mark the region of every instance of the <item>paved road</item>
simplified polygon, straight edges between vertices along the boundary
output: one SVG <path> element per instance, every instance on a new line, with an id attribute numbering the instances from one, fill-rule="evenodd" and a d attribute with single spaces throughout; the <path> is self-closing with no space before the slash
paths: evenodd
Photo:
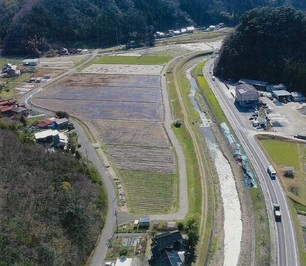
<path id="1" fill-rule="evenodd" d="M 210 86 L 213 90 L 229 122 L 234 130 L 237 137 L 242 145 L 256 172 L 261 188 L 262 188 L 265 201 L 268 212 L 271 236 L 271 265 L 288 266 L 292 266 L 299 265 L 297 250 L 297 246 L 294 227 L 290 214 L 286 197 L 281 185 L 278 179 L 272 181 L 267 173 L 267 166 L 270 164 L 268 159 L 255 140 L 254 135 L 249 133 L 240 117 L 237 109 L 234 105 L 233 99 L 226 96 L 227 87 L 217 79 L 213 82 L 211 74 L 213 68 L 214 60 L 212 59 L 205 65 L 204 74 Z M 276 222 L 274 216 L 272 208 L 272 203 L 278 203 L 280 204 L 282 212 L 282 222 Z"/>

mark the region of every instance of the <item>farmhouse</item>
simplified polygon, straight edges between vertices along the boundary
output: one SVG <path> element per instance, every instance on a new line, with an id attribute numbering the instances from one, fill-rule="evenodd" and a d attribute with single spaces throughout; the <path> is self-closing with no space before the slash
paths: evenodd
<path id="1" fill-rule="evenodd" d="M 207 30 L 210 31 L 215 31 L 216 27 L 215 25 L 210 25 Z"/>
<path id="2" fill-rule="evenodd" d="M 186 28 L 186 32 L 189 33 L 193 33 L 195 29 L 194 26 L 190 26 Z"/>
<path id="3" fill-rule="evenodd" d="M 37 142 L 49 142 L 53 141 L 54 137 L 58 135 L 60 133 L 56 130 L 53 130 L 49 129 L 47 130 L 43 130 L 45 131 L 38 132 L 34 134 L 34 137 Z"/>
<path id="4" fill-rule="evenodd" d="M 15 108 L 16 100 L 12 99 L 8 100 L 0 101 L 0 113 L 7 114 L 11 114 L 13 109 Z"/>
<path id="5" fill-rule="evenodd" d="M 69 122 L 67 118 L 59 118 L 61 119 L 57 119 L 54 121 L 58 129 L 59 128 L 64 128 L 68 125 L 68 121 Z"/>
<path id="6" fill-rule="evenodd" d="M 12 111 L 13 112 L 16 114 L 20 114 L 24 116 L 27 116 L 28 114 L 28 109 L 24 107 L 20 106 L 17 106 L 13 108 Z"/>
<path id="7" fill-rule="evenodd" d="M 65 133 L 59 132 L 58 133 L 58 134 L 54 136 L 54 146 L 59 147 L 63 147 L 65 148 L 67 146 L 68 142 L 68 137 Z"/>
<path id="8" fill-rule="evenodd" d="M 39 123 L 35 125 L 36 127 L 41 128 L 49 128 L 50 126 L 54 121 L 54 119 L 49 119 L 47 118 L 45 119 Z"/>
<path id="9" fill-rule="evenodd" d="M 237 86 L 236 87 L 236 98 L 235 100 L 237 104 L 241 107 L 245 107 L 252 106 L 257 103 L 258 103 L 259 98 L 259 94 L 257 90 L 254 87 L 254 86 L 247 84 L 241 84 Z"/>
<path id="10" fill-rule="evenodd" d="M 7 65 L 6 63 L 2 69 L 1 76 L 1 77 L 5 78 L 12 77 L 17 77 L 21 75 L 21 71 L 17 68 L 17 65 L 13 65 L 9 63 L 7 63 Z"/>
<path id="11" fill-rule="evenodd" d="M 153 241 L 154 246 L 151 250 L 151 257 L 149 261 L 149 265 L 160 265 L 167 266 L 180 265 L 184 265 L 188 253 L 187 250 L 187 240 L 183 238 L 179 231 L 172 231 L 174 232 L 165 233 L 158 235 L 156 235 Z"/>

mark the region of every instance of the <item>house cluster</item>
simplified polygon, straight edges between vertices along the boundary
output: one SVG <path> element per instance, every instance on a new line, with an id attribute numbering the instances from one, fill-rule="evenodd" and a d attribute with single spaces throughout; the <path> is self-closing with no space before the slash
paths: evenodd
<path id="1" fill-rule="evenodd" d="M 195 29 L 194 26 L 190 26 L 188 27 L 175 30 L 169 30 L 166 32 L 161 32 L 157 31 L 155 34 L 155 38 L 160 39 L 158 38 L 163 38 L 177 36 L 183 34 L 189 33 L 193 33 Z"/>
<path id="2" fill-rule="evenodd" d="M 181 265 L 187 265 L 186 263 L 188 259 L 188 249 L 187 240 L 183 238 L 180 232 L 176 230 L 171 232 L 163 233 L 155 236 L 153 240 L 153 247 L 151 250 L 151 257 L 149 261 L 149 265 L 161 265 L 166 266 Z"/>
<path id="3" fill-rule="evenodd" d="M 68 140 L 69 139 L 67 134 L 66 133 L 66 129 L 70 129 L 73 128 L 73 124 L 69 122 L 70 121 L 66 118 L 47 118 L 39 122 L 35 121 L 31 126 L 31 127 L 34 131 L 38 131 L 34 134 L 34 138 L 37 143 L 45 143 L 49 144 L 52 143 L 54 147 L 61 148 L 67 148 Z"/>
<path id="4" fill-rule="evenodd" d="M 21 71 L 18 69 L 17 65 L 14 65 L 10 63 L 6 63 L 2 69 L 0 77 L 3 78 L 17 77 L 21 75 Z"/>
<path id="5" fill-rule="evenodd" d="M 4 100 L 0 101 L 0 114 L 8 116 L 11 115 L 19 114 L 20 115 L 27 116 L 28 114 L 28 110 L 25 106 L 25 104 L 21 103 L 22 104 L 18 103 L 15 99 L 10 99 L 8 100 Z"/>
<path id="6" fill-rule="evenodd" d="M 260 92 L 264 91 L 270 93 L 271 97 L 276 99 L 277 101 L 285 103 L 292 101 L 300 102 L 305 101 L 305 97 L 303 96 L 301 92 L 287 92 L 287 88 L 284 84 L 280 84 L 274 85 L 267 82 L 255 80 L 244 79 L 240 79 L 236 88 L 236 96 L 235 100 L 237 104 L 241 107 L 251 107 L 255 105 L 259 102 Z"/>
<path id="7" fill-rule="evenodd" d="M 71 48 L 67 48 L 63 47 L 61 48 L 56 52 L 60 55 L 78 54 L 80 54 L 86 50 L 83 51 L 82 49 Z"/>
<path id="8" fill-rule="evenodd" d="M 225 27 L 225 24 L 224 23 L 220 23 L 216 25 L 210 25 L 209 27 L 205 28 L 202 29 L 207 32 L 211 32 L 219 30 Z"/>

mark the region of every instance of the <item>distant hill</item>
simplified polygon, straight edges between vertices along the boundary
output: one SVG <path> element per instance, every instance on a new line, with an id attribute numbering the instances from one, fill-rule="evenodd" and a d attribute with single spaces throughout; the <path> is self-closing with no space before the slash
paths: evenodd
<path id="1" fill-rule="evenodd" d="M 245 13 L 235 31 L 225 40 L 215 69 L 215 75 L 224 78 L 238 79 L 242 78 L 262 80 L 273 83 L 284 83 L 288 86 L 290 90 L 306 91 L 306 18 L 304 13 L 287 7 L 283 7 L 274 9 L 270 8 L 255 9 Z"/>
<path id="2" fill-rule="evenodd" d="M 90 173 L 86 166 L 69 153 L 58 152 L 52 153 L 47 151 L 40 145 L 20 141 L 15 131 L 1 129 L 0 123 L 0 228 L 0 265 L 84 265 L 93 249 L 103 226 L 103 218 L 106 213 L 106 196 L 99 186 L 93 184 L 94 175 Z"/>
<path id="3" fill-rule="evenodd" d="M 98 47 L 127 42 L 133 32 L 146 34 L 150 32 L 174 29 L 191 25 L 198 26 L 207 26 L 221 22 L 234 26 L 244 12 L 255 7 L 289 5 L 306 10 L 306 2 L 295 0 L 198 0 L 191 1 L 187 0 L 70 0 L 34 0 L 30 1 L 22 0 L 0 1 L 0 43 L 3 47 L 6 54 L 38 55 L 42 52 L 50 49 L 50 45 L 65 46 L 80 48 L 84 46 Z"/>

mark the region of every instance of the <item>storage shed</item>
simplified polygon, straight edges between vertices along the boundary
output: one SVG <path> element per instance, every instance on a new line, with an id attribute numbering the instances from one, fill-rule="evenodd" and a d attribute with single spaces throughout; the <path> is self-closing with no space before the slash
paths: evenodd
<path id="1" fill-rule="evenodd" d="M 22 61 L 22 64 L 25 66 L 37 66 L 39 64 L 40 60 L 38 59 L 26 59 Z"/>
<path id="2" fill-rule="evenodd" d="M 287 90 L 287 88 L 284 84 L 280 83 L 282 84 L 272 85 L 268 85 L 267 87 L 267 91 L 271 92 L 277 90 Z"/>
<path id="3" fill-rule="evenodd" d="M 273 92 L 272 90 L 272 95 L 280 102 L 287 102 L 291 97 L 291 93 L 285 90 L 274 90 Z"/>
<path id="4" fill-rule="evenodd" d="M 146 218 L 148 217 L 144 218 L 140 218 L 139 221 L 139 227 L 142 228 L 146 228 L 150 227 L 150 218 Z"/>

